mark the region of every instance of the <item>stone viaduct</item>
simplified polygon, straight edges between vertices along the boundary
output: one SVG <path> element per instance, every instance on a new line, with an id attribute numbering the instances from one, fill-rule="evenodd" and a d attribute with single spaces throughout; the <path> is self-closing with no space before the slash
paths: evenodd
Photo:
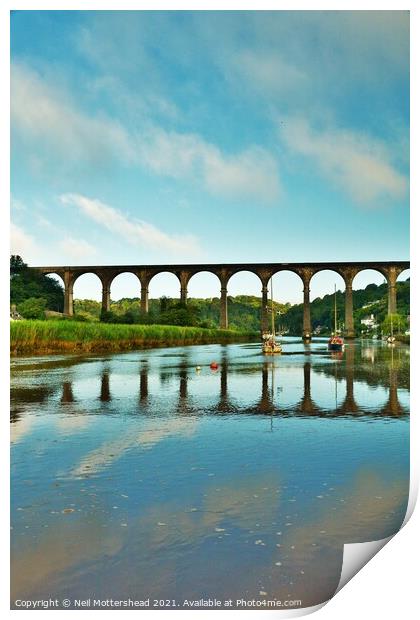
<path id="1" fill-rule="evenodd" d="M 31 267 L 45 274 L 56 274 L 62 278 L 64 285 L 64 314 L 73 315 L 73 287 L 78 277 L 87 273 L 97 274 L 102 284 L 102 310 L 107 311 L 110 307 L 110 290 L 113 279 L 123 273 L 132 273 L 138 277 L 140 290 L 140 303 L 142 312 L 148 312 L 148 291 L 151 280 L 160 273 L 167 272 L 174 274 L 178 277 L 180 285 L 180 301 L 187 304 L 188 283 L 192 276 L 201 272 L 211 272 L 219 278 L 221 287 L 220 308 L 220 328 L 228 328 L 228 307 L 227 300 L 229 280 L 234 274 L 245 271 L 256 274 L 261 281 L 262 288 L 261 309 L 261 330 L 267 330 L 269 324 L 268 307 L 268 285 L 271 277 L 282 271 L 292 271 L 300 277 L 303 287 L 303 316 L 302 335 L 304 339 L 310 339 L 312 334 L 310 311 L 310 281 L 315 274 L 325 270 L 332 270 L 342 276 L 345 284 L 345 334 L 348 339 L 354 337 L 353 302 L 352 282 L 358 273 L 365 270 L 376 270 L 384 276 L 388 285 L 388 314 L 396 313 L 396 282 L 399 274 L 410 267 L 409 261 L 387 261 L 385 262 L 333 262 L 311 263 L 260 263 L 214 264 L 158 265 L 80 266 L 53 266 Z"/>

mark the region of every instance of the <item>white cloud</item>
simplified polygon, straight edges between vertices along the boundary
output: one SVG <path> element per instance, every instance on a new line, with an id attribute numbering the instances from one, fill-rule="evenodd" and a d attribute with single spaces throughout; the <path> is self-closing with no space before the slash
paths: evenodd
<path id="1" fill-rule="evenodd" d="M 160 230 L 151 224 L 141 220 L 128 217 L 120 211 L 96 199 L 91 199 L 78 194 L 66 194 L 59 197 L 63 204 L 77 207 L 88 217 L 113 233 L 118 234 L 126 241 L 135 245 L 139 243 L 155 249 L 168 250 L 176 254 L 181 253 L 197 254 L 199 250 L 198 243 L 195 237 L 188 235 L 170 235 Z"/>
<path id="2" fill-rule="evenodd" d="M 282 94 L 302 87 L 307 84 L 307 75 L 303 70 L 285 61 L 279 52 L 255 49 L 248 49 L 240 52 L 232 57 L 231 64 L 232 68 L 240 75 L 248 81 L 250 85 L 261 94 Z"/>
<path id="3" fill-rule="evenodd" d="M 119 123 L 105 118 L 94 118 L 77 111 L 66 97 L 44 82 L 38 74 L 22 65 L 14 63 L 12 67 L 11 78 L 11 125 L 27 140 L 34 140 L 39 147 L 45 147 L 60 155 L 73 161 L 99 164 L 108 158 L 123 157 L 125 161 L 131 161 L 134 155 L 127 133 Z"/>
<path id="4" fill-rule="evenodd" d="M 281 125 L 280 136 L 290 150 L 311 160 L 326 178 L 343 189 L 356 201 L 360 203 L 372 204 L 384 198 L 398 199 L 403 197 L 406 193 L 408 183 L 406 177 L 390 164 L 390 156 L 384 144 L 365 134 L 343 129 L 329 128 L 321 130 L 315 129 L 303 118 L 289 118 Z"/>
<path id="5" fill-rule="evenodd" d="M 140 146 L 140 156 L 143 163 L 157 173 L 175 178 L 201 179 L 208 190 L 214 194 L 244 198 L 248 197 L 265 202 L 269 202 L 278 198 L 281 191 L 279 178 L 275 160 L 267 151 L 261 148 L 253 147 L 234 155 L 224 155 L 217 146 L 207 143 L 199 135 L 170 132 L 155 128 Z"/>
<path id="6" fill-rule="evenodd" d="M 43 155 L 48 166 L 61 165 L 66 167 L 88 165 L 92 171 L 110 163 L 147 168 L 157 174 L 183 180 L 204 186 L 211 193 L 232 198 L 249 198 L 264 201 L 272 201 L 280 196 L 280 181 L 275 160 L 265 149 L 253 146 L 234 154 L 226 154 L 217 146 L 206 141 L 199 135 L 168 131 L 156 126 L 141 127 L 137 132 L 130 132 L 119 122 L 108 117 L 92 117 L 81 111 L 63 94 L 58 92 L 42 80 L 39 75 L 20 64 L 13 64 L 11 94 L 12 127 L 23 137 L 28 146 L 32 145 L 38 159 Z"/>
<path id="7" fill-rule="evenodd" d="M 86 241 L 82 239 L 75 239 L 71 237 L 67 237 L 60 241 L 58 245 L 61 251 L 67 256 L 76 259 L 82 259 L 96 254 L 96 249 L 90 244 Z"/>
<path id="8" fill-rule="evenodd" d="M 37 244 L 34 238 L 22 229 L 22 228 L 11 222 L 10 229 L 10 248 L 11 254 L 16 254 L 22 256 L 26 260 L 31 259 L 37 251 Z"/>

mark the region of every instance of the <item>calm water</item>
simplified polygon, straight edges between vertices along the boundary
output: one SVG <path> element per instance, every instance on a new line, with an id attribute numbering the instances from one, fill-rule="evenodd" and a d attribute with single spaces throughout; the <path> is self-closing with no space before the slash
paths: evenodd
<path id="1" fill-rule="evenodd" d="M 182 606 L 184 599 L 301 599 L 303 606 L 318 604 L 333 595 L 340 577 L 343 543 L 380 539 L 397 531 L 403 520 L 408 498 L 409 472 L 409 348 L 372 342 L 347 345 L 344 354 L 328 354 L 322 340 L 305 347 L 299 339 L 285 338 L 284 355 L 273 360 L 260 356 L 259 345 L 212 345 L 150 350 L 102 356 L 53 356 L 12 360 L 12 602 L 18 598 L 104 598 L 169 599 Z M 220 363 L 217 372 L 208 368 L 212 359 Z"/>

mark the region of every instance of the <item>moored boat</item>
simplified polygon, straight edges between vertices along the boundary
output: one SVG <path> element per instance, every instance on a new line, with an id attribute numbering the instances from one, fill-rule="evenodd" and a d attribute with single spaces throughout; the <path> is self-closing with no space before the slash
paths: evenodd
<path id="1" fill-rule="evenodd" d="M 333 351 L 342 351 L 344 346 L 344 339 L 338 335 L 337 330 L 337 315 L 336 292 L 336 285 L 334 288 L 334 331 L 329 340 L 328 341 L 328 350 Z"/>
<path id="2" fill-rule="evenodd" d="M 391 332 L 386 339 L 387 343 L 392 344 L 396 341 L 395 340 L 393 329 L 393 317 L 391 313 L 390 318 L 390 324 Z"/>
<path id="3" fill-rule="evenodd" d="M 329 340 L 328 343 L 328 349 L 331 351 L 342 351 L 344 345 L 344 341 L 341 337 L 336 335 L 332 335 Z"/>
<path id="4" fill-rule="evenodd" d="M 277 342 L 274 335 L 270 334 L 269 333 L 268 337 L 264 338 L 262 346 L 262 350 L 264 354 L 272 355 L 274 354 L 281 353 L 282 351 L 281 345 Z"/>
<path id="5" fill-rule="evenodd" d="M 262 344 L 262 350 L 263 354 L 268 355 L 280 354 L 282 352 L 282 348 L 280 343 L 276 341 L 275 330 L 274 312 L 273 295 L 273 291 L 272 278 L 271 281 L 271 333 L 263 333 L 262 336 L 263 341 Z"/>

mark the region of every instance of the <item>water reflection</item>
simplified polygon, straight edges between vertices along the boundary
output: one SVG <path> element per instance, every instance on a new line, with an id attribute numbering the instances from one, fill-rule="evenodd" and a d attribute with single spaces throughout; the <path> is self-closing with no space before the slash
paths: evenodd
<path id="1" fill-rule="evenodd" d="M 61 402 L 64 403 L 73 403 L 75 400 L 73 394 L 72 383 L 69 381 L 65 381 L 63 382 L 62 393 Z"/>
<path id="2" fill-rule="evenodd" d="M 348 346 L 341 357 L 325 355 L 324 342 L 302 346 L 291 339 L 284 344 L 285 355 L 275 360 L 264 359 L 254 345 L 203 346 L 73 359 L 15 360 L 12 370 L 12 408 L 19 413 L 12 418 L 12 598 L 46 597 L 77 598 L 197 598 L 301 598 L 305 607 L 324 601 L 334 592 L 340 576 L 343 543 L 379 539 L 395 532 L 403 520 L 408 497 L 409 465 L 408 412 L 408 349 L 365 343 Z M 212 359 L 218 360 L 218 371 L 208 368 Z"/>
<path id="3" fill-rule="evenodd" d="M 310 361 L 305 361 L 297 367 L 303 378 L 300 398 L 297 394 L 294 403 L 283 403 L 282 398 L 287 390 L 289 375 L 296 375 L 296 367 L 281 366 L 280 362 L 264 361 L 257 365 L 239 367 L 235 365 L 230 366 L 227 358 L 223 356 L 217 372 L 203 369 L 198 372 L 184 358 L 178 366 L 161 369 L 159 376 L 159 384 L 154 383 L 149 388 L 149 374 L 154 376 L 155 370 L 146 363 L 141 364 L 136 394 L 136 385 L 132 383 L 124 386 L 124 399 L 137 398 L 143 413 L 156 404 L 156 396 L 165 392 L 171 397 L 174 410 L 181 414 L 193 413 L 198 415 L 211 413 L 230 414 L 234 413 L 278 415 L 298 415 L 341 416 L 345 415 L 364 416 L 408 415 L 409 410 L 407 402 L 401 403 L 398 392 L 407 377 L 400 377 L 401 368 L 390 364 L 387 372 L 383 369 L 378 377 L 355 364 L 354 348 L 348 348 L 342 358 L 338 359 L 331 356 L 333 363 L 317 365 Z M 55 388 L 42 385 L 32 388 L 12 388 L 12 403 L 40 404 L 55 398 Z M 91 392 L 97 391 L 97 398 L 104 403 L 109 403 L 113 400 L 112 387 L 113 381 L 121 385 L 121 377 L 118 372 L 113 378 L 112 368 L 108 367 L 90 381 Z M 218 398 L 214 405 L 206 404 L 198 406 L 196 385 L 192 396 L 189 392 L 189 385 L 195 383 L 199 386 L 211 381 L 213 401 L 216 394 L 214 387 L 216 379 L 219 383 Z M 73 384 L 78 379 L 70 380 L 67 375 L 61 386 L 61 404 L 67 404 L 85 401 L 85 393 L 76 399 Z M 359 402 L 355 396 L 355 387 L 358 383 L 380 388 L 370 395 L 370 401 Z M 311 390 L 311 382 L 320 375 L 327 379 L 322 387 L 323 404 L 318 403 Z M 340 403 L 337 399 L 337 386 L 345 384 L 345 395 Z M 238 390 L 234 380 L 239 377 L 248 383 L 247 388 Z M 382 395 L 386 395 L 386 403 L 381 403 Z M 362 358 L 366 357 L 362 348 Z M 230 388 L 230 377 L 233 384 Z M 252 389 L 248 388 L 252 381 Z M 171 390 L 175 384 L 176 390 Z"/>

